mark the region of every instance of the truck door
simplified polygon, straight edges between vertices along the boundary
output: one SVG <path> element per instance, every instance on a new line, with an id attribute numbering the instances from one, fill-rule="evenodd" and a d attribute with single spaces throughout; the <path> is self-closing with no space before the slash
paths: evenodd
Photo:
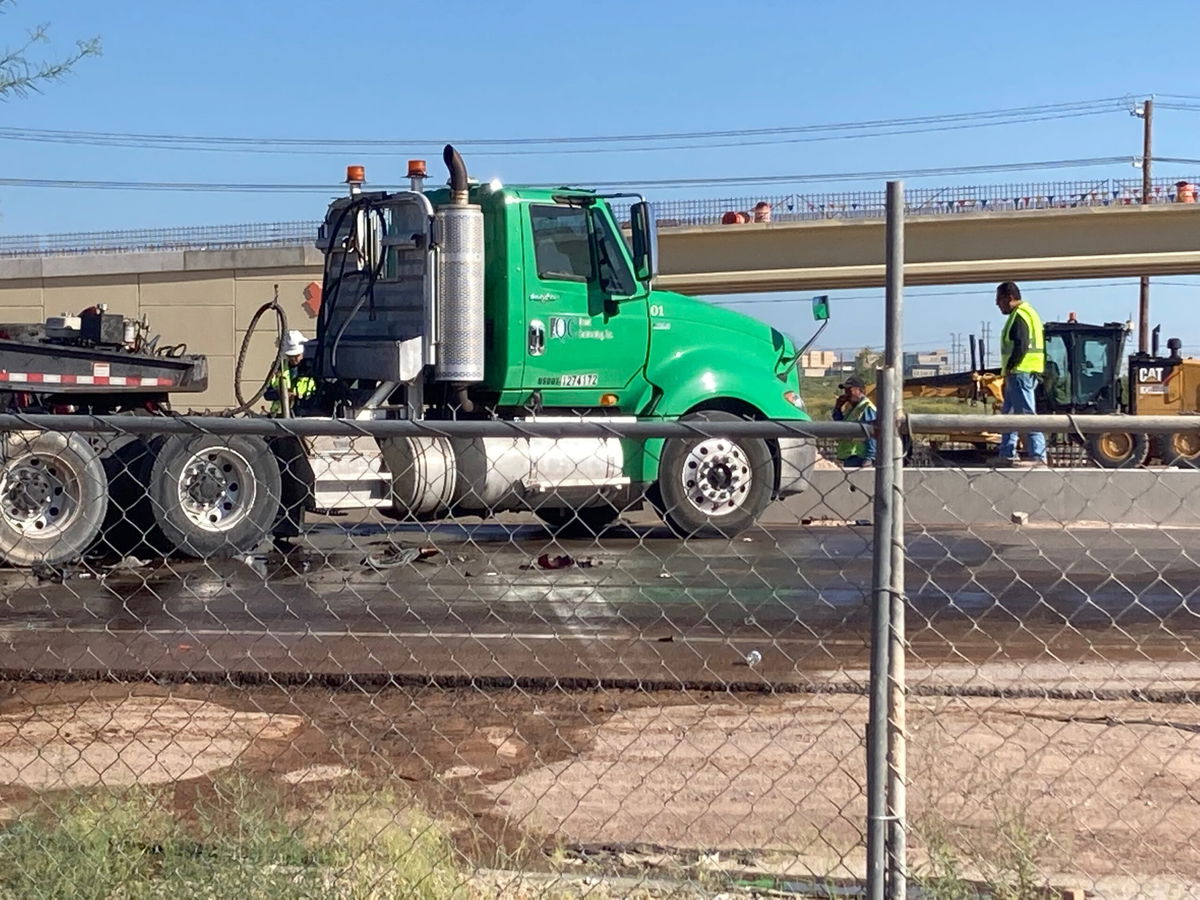
<path id="1" fill-rule="evenodd" d="M 522 389 L 541 392 L 543 407 L 599 407 L 602 393 L 620 394 L 642 384 L 648 348 L 649 324 L 646 295 L 635 278 L 625 245 L 604 204 L 578 205 L 533 202 L 527 207 L 529 239 L 526 243 L 526 357 Z"/>

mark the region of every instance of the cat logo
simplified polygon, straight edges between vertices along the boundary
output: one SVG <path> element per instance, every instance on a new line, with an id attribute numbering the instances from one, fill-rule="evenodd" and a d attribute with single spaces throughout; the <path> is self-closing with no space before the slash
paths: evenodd
<path id="1" fill-rule="evenodd" d="M 1146 367 L 1138 367 L 1138 381 L 1144 383 L 1149 382 L 1151 383 L 1163 381 L 1163 375 L 1164 367 L 1160 366 Z"/>

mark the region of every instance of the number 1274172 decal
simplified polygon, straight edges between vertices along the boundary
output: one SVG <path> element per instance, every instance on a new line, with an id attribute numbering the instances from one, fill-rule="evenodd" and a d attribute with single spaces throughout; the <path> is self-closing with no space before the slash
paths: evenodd
<path id="1" fill-rule="evenodd" d="M 590 387 L 598 385 L 598 373 L 587 373 L 585 374 L 565 374 L 560 376 L 546 377 L 538 377 L 538 386 L 581 387 Z"/>

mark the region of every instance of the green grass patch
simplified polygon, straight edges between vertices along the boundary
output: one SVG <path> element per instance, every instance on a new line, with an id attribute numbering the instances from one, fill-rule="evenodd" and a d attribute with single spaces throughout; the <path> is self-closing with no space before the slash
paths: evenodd
<path id="1" fill-rule="evenodd" d="M 461 894 L 463 881 L 454 850 L 440 825 L 388 790 L 371 790 L 359 785 L 322 795 L 317 803 L 289 804 L 273 784 L 234 775 L 213 784 L 197 801 L 181 811 L 172 810 L 175 788 L 70 793 L 41 804 L 0 830 L 0 898 L 76 898 L 80 900 L 141 900 L 145 898 L 236 898 L 240 900 L 349 898 L 353 900 L 388 897 L 445 898 Z"/>

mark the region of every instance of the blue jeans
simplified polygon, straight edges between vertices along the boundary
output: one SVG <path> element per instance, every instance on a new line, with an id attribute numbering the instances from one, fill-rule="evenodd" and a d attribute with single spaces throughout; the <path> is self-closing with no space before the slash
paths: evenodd
<path id="1" fill-rule="evenodd" d="M 1035 389 L 1037 382 L 1037 376 L 1028 372 L 1011 373 L 1005 377 L 1002 414 L 1032 414 L 1036 413 L 1035 398 Z M 1044 433 L 1035 432 L 1026 435 L 1026 448 L 1031 459 L 1045 461 L 1046 457 L 1046 443 Z M 1018 456 L 1017 448 L 1018 432 L 1011 432 L 1003 434 L 998 453 L 1000 457 L 1014 458 Z"/>

